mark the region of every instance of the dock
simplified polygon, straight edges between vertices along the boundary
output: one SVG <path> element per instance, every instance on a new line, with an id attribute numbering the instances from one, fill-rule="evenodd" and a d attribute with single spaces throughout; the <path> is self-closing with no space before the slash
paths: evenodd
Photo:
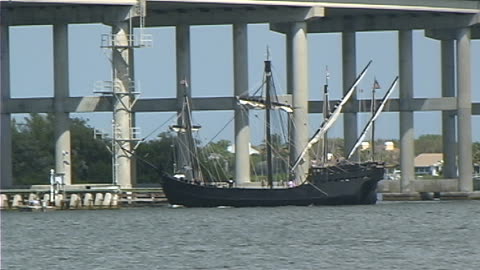
<path id="1" fill-rule="evenodd" d="M 30 188 L 20 189 L 16 189 L 0 190 L 0 209 L 5 210 L 39 211 L 60 210 L 77 210 L 86 209 L 91 210 L 124 208 L 129 207 L 166 206 L 168 202 L 161 187 L 145 187 L 126 189 L 120 189 L 116 186 L 106 185 L 74 185 L 68 186 L 60 192 L 55 193 L 52 198 L 50 186 L 46 185 L 37 185 Z"/>
<path id="2" fill-rule="evenodd" d="M 52 199 L 49 197 L 52 191 L 50 185 L 36 185 L 26 188 L 0 190 L 0 210 L 13 210 L 33 212 L 59 210 L 94 210 L 128 208 L 137 207 L 163 207 L 168 205 L 168 201 L 161 187 L 159 186 L 149 186 L 126 189 L 122 189 L 118 186 L 101 184 L 89 184 L 87 185 L 73 185 L 65 186 L 64 190 L 57 191 Z M 480 200 L 480 190 L 469 192 L 459 192 L 445 188 L 447 185 L 440 180 L 441 188 L 436 189 L 429 186 L 430 190 L 418 190 L 414 192 L 401 192 L 395 187 L 399 185 L 394 181 L 384 180 L 379 183 L 378 192 L 378 201 L 414 201 L 437 200 L 443 201 L 450 200 Z M 251 183 L 248 187 L 260 187 L 260 184 Z M 281 186 L 277 182 L 275 186 Z M 422 187 L 417 184 L 417 188 Z"/>

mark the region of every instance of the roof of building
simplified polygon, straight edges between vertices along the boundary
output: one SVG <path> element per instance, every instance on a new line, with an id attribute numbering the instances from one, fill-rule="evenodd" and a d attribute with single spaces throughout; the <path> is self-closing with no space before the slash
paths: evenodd
<path id="1" fill-rule="evenodd" d="M 422 153 L 415 157 L 414 163 L 415 167 L 425 167 L 437 165 L 443 163 L 443 154 L 441 153 Z"/>

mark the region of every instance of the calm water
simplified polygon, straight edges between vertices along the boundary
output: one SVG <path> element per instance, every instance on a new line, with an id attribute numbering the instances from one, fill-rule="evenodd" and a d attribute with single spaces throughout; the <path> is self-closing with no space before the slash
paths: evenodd
<path id="1" fill-rule="evenodd" d="M 410 202 L 380 203 L 373 206 L 324 207 L 234 208 L 187 209 L 153 208 L 88 211 L 61 211 L 41 213 L 1 212 L 1 269 L 332 269 L 480 269 L 480 201 L 450 202 L 437 202 Z"/>

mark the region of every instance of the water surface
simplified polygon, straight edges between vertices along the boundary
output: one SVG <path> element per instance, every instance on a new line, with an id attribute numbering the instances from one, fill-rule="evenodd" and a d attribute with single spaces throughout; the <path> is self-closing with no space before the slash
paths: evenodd
<path id="1" fill-rule="evenodd" d="M 185 208 L 173 209 L 169 207 L 89 211 L 85 210 L 48 212 L 44 213 L 1 212 L 1 269 L 473 269 L 480 269 L 480 201 L 432 201 L 428 202 L 384 202 L 371 206 L 335 206 L 252 208 Z"/>

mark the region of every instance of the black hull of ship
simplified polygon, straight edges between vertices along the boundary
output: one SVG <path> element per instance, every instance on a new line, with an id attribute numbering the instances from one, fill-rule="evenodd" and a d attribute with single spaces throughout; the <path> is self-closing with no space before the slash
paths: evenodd
<path id="1" fill-rule="evenodd" d="M 377 183 L 383 178 L 384 168 L 382 164 L 370 162 L 359 164 L 347 164 L 333 167 L 311 168 L 306 182 L 298 186 L 289 188 L 249 188 L 221 187 L 210 185 L 202 185 L 186 182 L 166 174 L 163 179 L 163 190 L 171 205 L 182 205 L 188 207 L 216 207 L 220 206 L 243 207 L 280 206 L 339 205 L 375 204 Z"/>

